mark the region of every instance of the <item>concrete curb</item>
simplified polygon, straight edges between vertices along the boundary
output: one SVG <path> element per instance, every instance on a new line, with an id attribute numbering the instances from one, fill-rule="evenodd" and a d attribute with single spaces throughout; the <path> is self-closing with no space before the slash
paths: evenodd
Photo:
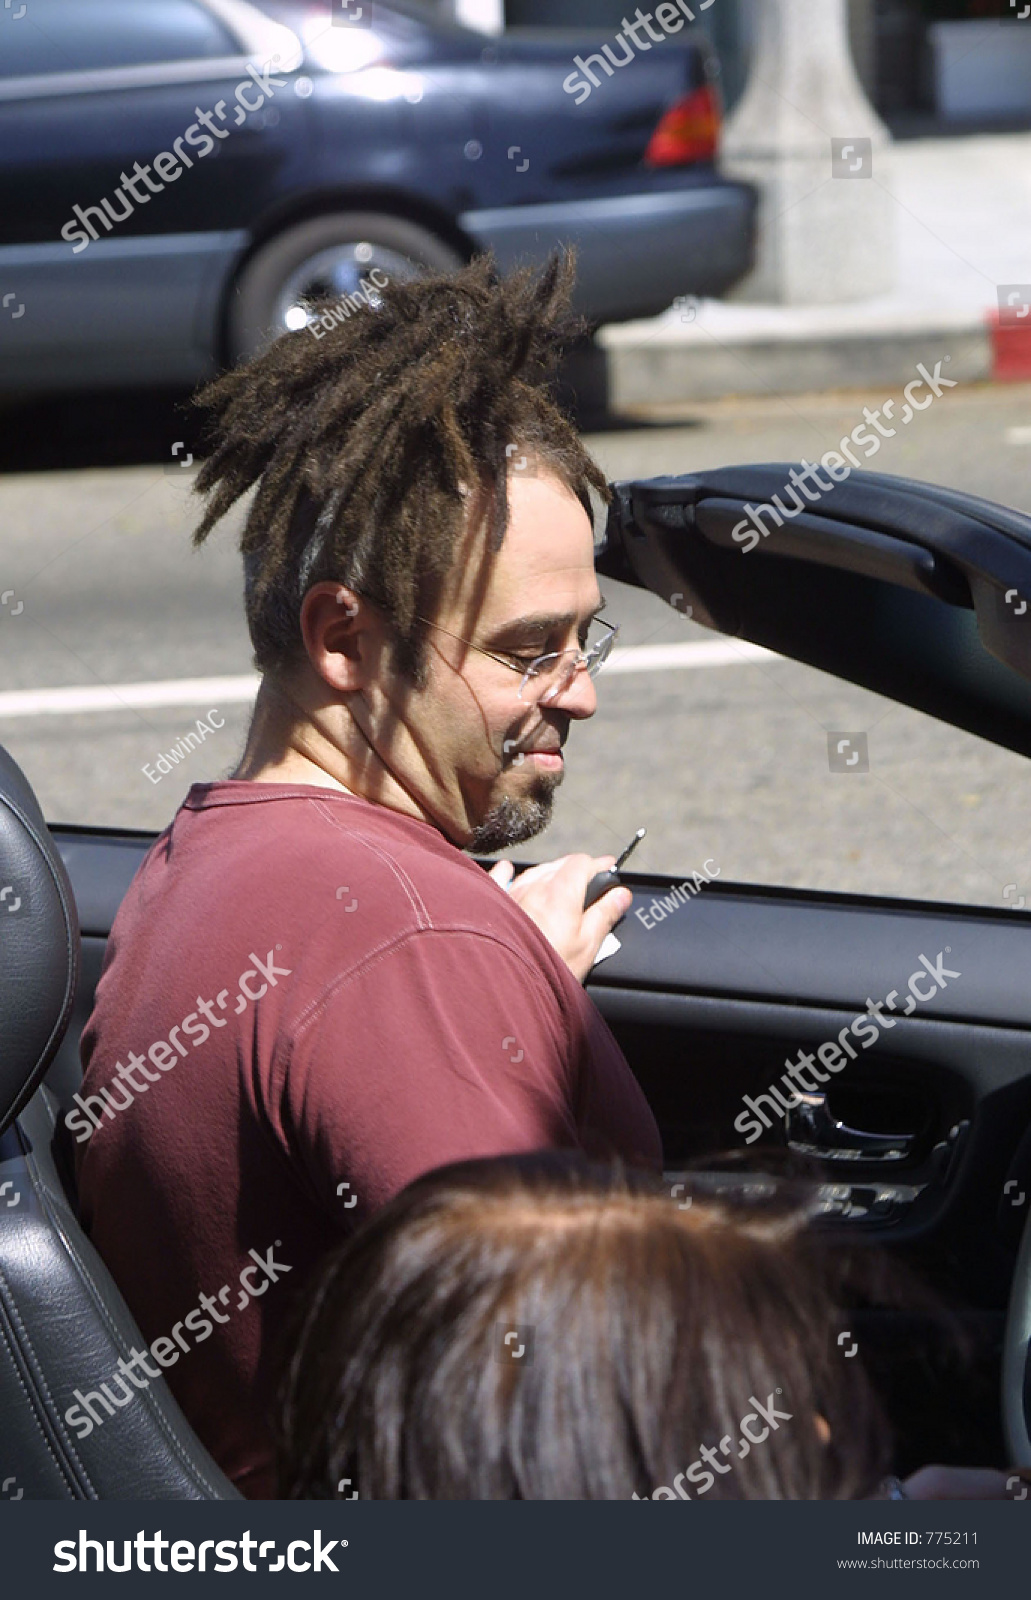
<path id="1" fill-rule="evenodd" d="M 607 358 L 609 403 L 612 412 L 741 395 L 802 393 L 845 388 L 892 388 L 911 380 L 918 363 L 931 364 L 949 357 L 949 376 L 958 381 L 1019 381 L 1031 377 L 1031 329 L 999 327 L 997 318 L 944 315 L 899 327 L 893 317 L 859 327 L 855 315 L 843 316 L 837 329 L 828 317 L 802 318 L 786 314 L 780 326 L 772 325 L 768 307 L 755 319 L 708 314 L 704 305 L 690 328 L 670 328 L 666 321 L 603 329 L 598 336 Z"/>
<path id="2" fill-rule="evenodd" d="M 647 338 L 628 338 L 625 328 L 606 328 L 598 335 L 608 362 L 608 402 L 614 412 L 690 400 L 715 400 L 729 395 L 804 394 L 825 389 L 890 389 L 911 380 L 919 362 L 932 364 L 949 356 L 949 376 L 964 383 L 994 378 L 1031 378 L 1031 332 L 995 328 L 986 320 L 957 324 L 945 317 L 941 323 L 900 330 L 882 328 L 806 331 L 799 328 L 780 337 L 761 327 L 747 334 L 701 326 L 693 339 L 664 335 L 656 327 Z M 1012 333 L 1029 349 L 1014 349 Z"/>

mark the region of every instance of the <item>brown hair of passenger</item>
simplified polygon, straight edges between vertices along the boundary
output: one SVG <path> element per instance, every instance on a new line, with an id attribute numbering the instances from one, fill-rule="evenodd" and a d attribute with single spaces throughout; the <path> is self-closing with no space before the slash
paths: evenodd
<path id="1" fill-rule="evenodd" d="M 809 1224 L 811 1189 L 756 1206 L 664 1184 L 654 1177 L 553 1154 L 464 1163 L 439 1170 L 413 1183 L 330 1258 L 309 1301 L 284 1378 L 279 1416 L 280 1492 L 285 1498 L 460 1499 L 856 1499 L 874 1496 L 890 1462 L 890 1433 L 860 1359 L 845 1359 L 838 1339 L 843 1323 L 835 1286 L 841 1258 Z"/>

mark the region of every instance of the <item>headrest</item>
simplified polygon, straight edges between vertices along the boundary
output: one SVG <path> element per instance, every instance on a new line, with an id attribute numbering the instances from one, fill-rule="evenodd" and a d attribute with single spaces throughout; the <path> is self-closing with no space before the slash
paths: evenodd
<path id="1" fill-rule="evenodd" d="M 80 944 L 78 916 L 71 885 L 29 783 L 10 755 L 0 746 L 0 1134 L 4 1131 L 34 1092 L 59 1047 L 71 1013 L 79 971 Z"/>

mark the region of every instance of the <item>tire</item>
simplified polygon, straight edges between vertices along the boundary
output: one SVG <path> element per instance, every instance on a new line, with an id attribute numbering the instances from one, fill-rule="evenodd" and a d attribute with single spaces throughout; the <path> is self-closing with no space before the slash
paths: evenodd
<path id="1" fill-rule="evenodd" d="M 430 273 L 456 271 L 465 261 L 454 249 L 419 225 L 384 214 L 355 212 L 322 216 L 294 226 L 267 243 L 247 262 L 230 297 L 228 323 L 229 357 L 234 364 L 251 358 L 287 330 L 301 326 L 307 300 L 324 296 L 334 301 L 358 289 L 360 280 L 375 268 L 394 281 L 408 281 Z"/>

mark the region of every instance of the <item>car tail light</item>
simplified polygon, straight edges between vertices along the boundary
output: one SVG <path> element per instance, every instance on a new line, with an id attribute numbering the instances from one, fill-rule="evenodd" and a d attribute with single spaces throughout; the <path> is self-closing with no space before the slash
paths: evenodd
<path id="1" fill-rule="evenodd" d="M 676 102 L 662 117 L 652 136 L 644 157 L 646 166 L 670 166 L 715 159 L 721 120 L 720 99 L 715 86 L 707 83 Z"/>

